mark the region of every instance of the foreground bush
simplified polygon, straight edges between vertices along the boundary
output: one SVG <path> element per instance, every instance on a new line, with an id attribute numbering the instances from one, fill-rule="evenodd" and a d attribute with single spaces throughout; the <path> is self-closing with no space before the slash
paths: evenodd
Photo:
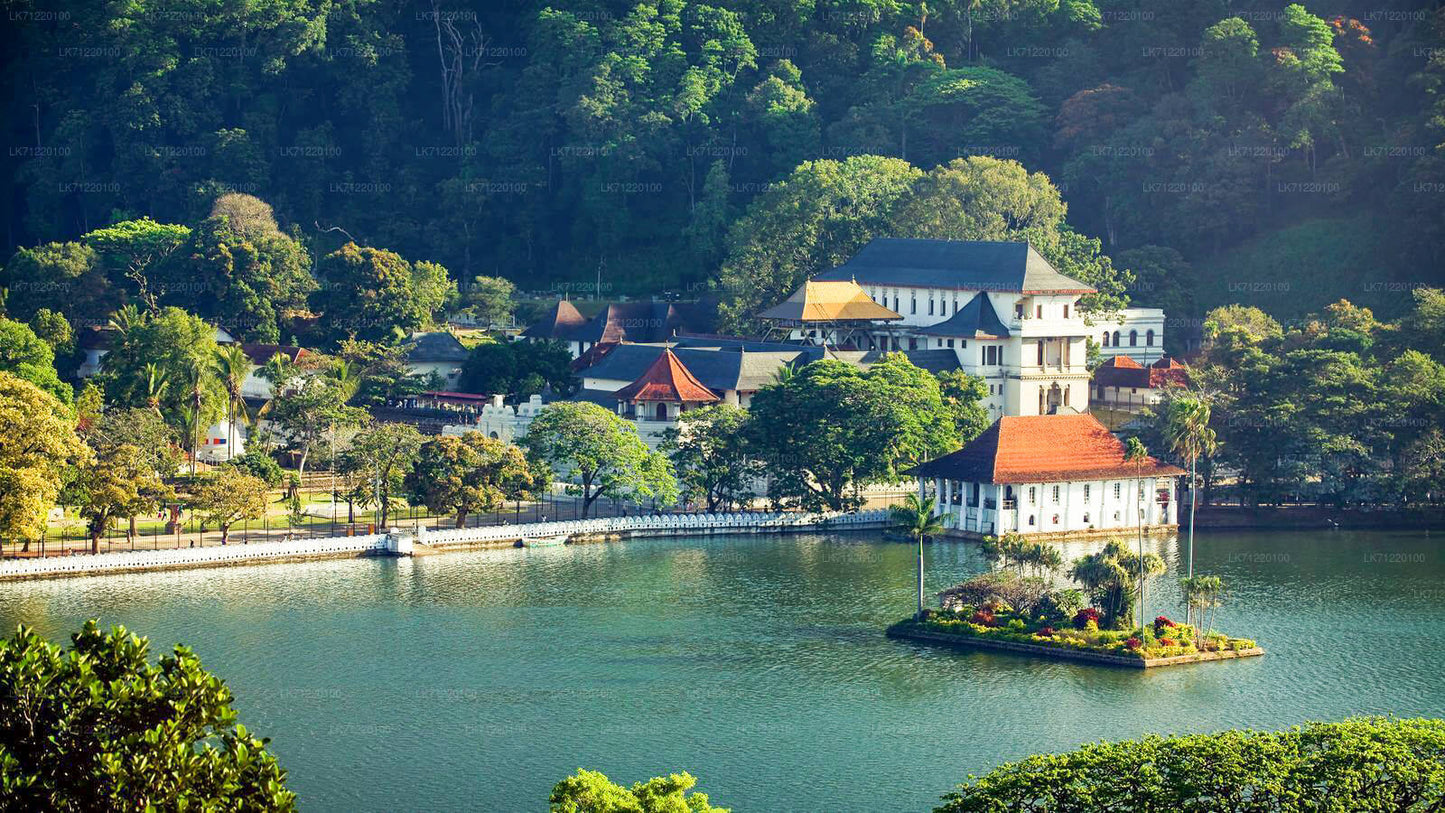
<path id="1" fill-rule="evenodd" d="M 92 619 L 74 636 L 67 652 L 22 625 L 9 641 L 0 641 L 0 810 L 68 811 L 145 810 L 293 811 L 296 797 L 285 788 L 286 773 L 265 749 L 266 740 L 256 739 L 237 723 L 230 692 L 222 680 L 208 673 L 190 651 L 182 646 L 152 666 L 148 660 L 148 642 L 118 627 L 103 633 Z"/>
<path id="2" fill-rule="evenodd" d="M 555 785 L 549 799 L 551 813 L 729 813 L 728 809 L 710 806 L 707 795 L 700 793 L 686 794 L 696 783 L 696 779 L 686 772 L 636 783 L 630 788 L 613 783 L 602 772 L 579 769 L 576 775 L 568 777 Z"/>
<path id="3" fill-rule="evenodd" d="M 1445 720 L 1420 719 L 1354 718 L 1338 723 L 1313 723 L 1279 732 L 1227 731 L 1213 734 L 1147 738 L 1135 741 L 1090 744 L 1065 754 L 1033 756 L 1004 765 L 947 795 L 934 813 L 963 813 L 967 811 L 1046 811 L 1064 813 L 1102 810 L 1241 811 L 1438 811 L 1445 802 Z"/>

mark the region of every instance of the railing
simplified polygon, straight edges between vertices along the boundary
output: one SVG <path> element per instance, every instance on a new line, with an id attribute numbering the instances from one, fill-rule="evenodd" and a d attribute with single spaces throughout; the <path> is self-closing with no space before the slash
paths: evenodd
<path id="1" fill-rule="evenodd" d="M 846 513 L 803 513 L 795 512 L 670 514 L 531 523 L 435 531 L 394 529 L 398 537 L 433 546 L 459 545 L 557 536 L 625 534 L 639 536 L 746 533 L 775 533 L 826 528 L 851 529 L 882 527 L 891 522 L 887 509 Z M 384 533 L 358 536 L 204 547 L 0 560 L 0 580 L 178 568 L 334 555 L 379 555 L 397 552 L 397 541 Z"/>

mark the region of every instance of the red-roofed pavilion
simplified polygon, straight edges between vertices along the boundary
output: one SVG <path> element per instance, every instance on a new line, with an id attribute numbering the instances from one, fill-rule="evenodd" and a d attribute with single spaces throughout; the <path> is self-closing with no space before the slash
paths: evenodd
<path id="1" fill-rule="evenodd" d="M 1140 524 L 1152 531 L 1176 527 L 1175 478 L 1184 471 L 1148 456 L 1140 460 L 1125 460 L 1125 445 L 1091 415 L 1004 416 L 960 450 L 916 467 L 921 493 L 933 493 L 949 526 L 966 534 L 984 535 L 1005 533 L 1103 535 L 1135 529 Z"/>
<path id="2" fill-rule="evenodd" d="M 665 349 L 640 377 L 615 393 L 621 407 L 625 404 L 630 406 L 630 416 L 666 421 L 675 419 L 682 411 L 719 401 L 719 397 L 699 381 L 696 377 L 669 348 Z"/>

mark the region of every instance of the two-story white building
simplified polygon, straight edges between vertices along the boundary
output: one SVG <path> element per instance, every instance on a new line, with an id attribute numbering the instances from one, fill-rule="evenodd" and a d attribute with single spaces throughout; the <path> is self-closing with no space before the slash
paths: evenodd
<path id="1" fill-rule="evenodd" d="M 962 449 L 915 467 L 921 495 L 935 497 L 935 510 L 951 531 L 974 537 L 1012 533 L 1024 535 L 1111 536 L 1139 528 L 1151 533 L 1177 530 L 1176 485 L 1182 470 L 1149 457 L 1126 459 L 1125 445 L 1091 415 L 1003 417 Z"/>

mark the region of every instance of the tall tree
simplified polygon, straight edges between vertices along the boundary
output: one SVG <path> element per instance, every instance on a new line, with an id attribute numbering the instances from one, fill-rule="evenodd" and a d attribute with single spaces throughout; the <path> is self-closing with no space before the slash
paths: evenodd
<path id="1" fill-rule="evenodd" d="M 46 531 L 48 515 L 60 492 L 63 473 L 67 467 L 84 464 L 91 454 L 76 436 L 74 419 L 65 405 L 29 382 L 9 373 L 0 372 L 0 537 L 21 541 L 27 551 L 32 542 L 42 539 Z"/>
<path id="2" fill-rule="evenodd" d="M 474 432 L 458 436 L 439 436 L 420 444 L 411 471 L 405 475 L 404 482 L 414 504 L 422 504 L 432 511 L 454 515 L 457 528 L 464 527 L 468 517 L 477 513 L 499 510 L 506 501 L 529 498 L 538 488 L 533 469 L 520 449 L 505 442 Z M 386 443 L 387 448 L 396 449 L 398 444 Z"/>
<path id="3" fill-rule="evenodd" d="M 415 465 L 424 438 L 414 426 L 400 423 L 379 423 L 364 429 L 351 439 L 349 446 L 340 463 L 342 469 L 371 484 L 380 512 L 379 528 L 389 528 L 390 511 L 396 494 L 402 491 L 406 477 Z"/>
<path id="4" fill-rule="evenodd" d="M 557 402 L 548 406 L 532 421 L 520 443 L 530 456 L 547 464 L 557 476 L 569 482 L 569 491 L 582 499 L 581 516 L 588 517 L 598 497 L 654 501 L 669 506 L 677 498 L 677 483 L 665 457 L 650 450 L 638 435 L 635 427 L 613 412 L 588 402 Z"/>
<path id="5" fill-rule="evenodd" d="M 678 418 L 676 427 L 668 430 L 661 450 L 671 459 L 680 487 L 682 497 L 689 501 L 699 501 L 710 511 L 748 503 L 754 496 L 755 483 L 763 476 L 761 461 L 753 455 L 747 441 L 747 413 L 736 405 L 719 404 L 682 413 Z"/>

